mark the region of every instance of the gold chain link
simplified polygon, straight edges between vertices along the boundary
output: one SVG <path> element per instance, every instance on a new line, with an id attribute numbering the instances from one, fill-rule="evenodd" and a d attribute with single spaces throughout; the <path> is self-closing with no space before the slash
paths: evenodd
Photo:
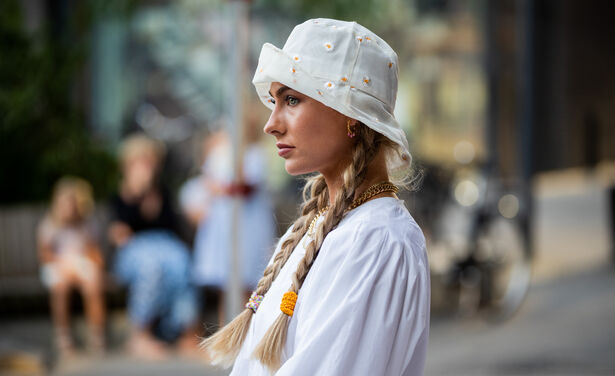
<path id="1" fill-rule="evenodd" d="M 386 192 L 391 192 L 396 194 L 399 190 L 397 186 L 390 182 L 386 181 L 375 184 L 371 186 L 363 193 L 356 199 L 354 200 L 350 206 L 345 212 L 352 210 L 364 203 L 373 197 L 379 194 Z M 324 212 L 328 210 L 329 206 L 327 206 L 318 211 L 318 212 L 312 220 L 308 229 L 308 236 L 312 237 L 314 227 L 318 219 Z"/>

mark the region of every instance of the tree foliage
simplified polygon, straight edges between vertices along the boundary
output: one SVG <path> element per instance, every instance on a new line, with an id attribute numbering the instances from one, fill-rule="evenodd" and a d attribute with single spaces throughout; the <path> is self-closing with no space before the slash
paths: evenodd
<path id="1" fill-rule="evenodd" d="M 2 49 L 0 67 L 0 204 L 46 200 L 54 182 L 63 175 L 75 175 L 85 178 L 93 184 L 97 197 L 109 194 L 116 184 L 117 169 L 113 156 L 103 142 L 94 138 L 88 130 L 85 109 L 87 102 L 85 72 L 88 48 L 88 27 L 91 13 L 82 2 L 66 16 L 64 9 L 59 9 L 59 15 L 54 13 L 37 33 L 25 30 L 21 5 L 16 1 L 8 0 L 0 3 L 0 43 Z"/>

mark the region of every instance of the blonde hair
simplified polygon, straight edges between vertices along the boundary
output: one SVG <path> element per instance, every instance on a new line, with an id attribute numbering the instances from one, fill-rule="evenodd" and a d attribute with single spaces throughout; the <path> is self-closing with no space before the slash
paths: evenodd
<path id="1" fill-rule="evenodd" d="M 307 247 L 305 255 L 299 263 L 293 276 L 290 291 L 298 293 L 314 261 L 327 234 L 337 226 L 354 199 L 356 188 L 364 182 L 368 166 L 382 147 L 392 148 L 394 143 L 381 134 L 360 123 L 356 127 L 357 142 L 353 151 L 352 160 L 342 175 L 343 180 L 341 188 L 325 215 L 321 226 L 316 230 L 312 240 Z M 303 203 L 301 207 L 301 216 L 294 222 L 291 233 L 283 242 L 272 263 L 265 269 L 264 274 L 257 286 L 255 293 L 264 296 L 273 282 L 308 229 L 311 220 L 321 208 L 325 207 L 329 202 L 328 192 L 324 177 L 319 174 L 308 179 L 303 191 Z M 212 363 L 229 367 L 235 359 L 245 338 L 253 313 L 252 309 L 245 309 L 242 313 L 212 336 L 202 342 L 201 346 L 209 352 Z M 286 341 L 286 335 L 290 317 L 281 312 L 255 349 L 253 356 L 273 372 L 280 368 L 281 362 L 281 353 Z"/>
<path id="2" fill-rule="evenodd" d="M 75 198 L 76 208 L 80 221 L 86 219 L 91 214 L 94 209 L 94 203 L 92 186 L 85 180 L 77 177 L 70 176 L 66 176 L 61 178 L 55 183 L 51 200 L 51 219 L 58 222 L 59 218 L 57 217 L 55 208 L 61 195 L 70 194 Z"/>
<path id="3" fill-rule="evenodd" d="M 129 136 L 121 144 L 119 152 L 119 156 L 122 162 L 126 162 L 136 157 L 147 156 L 153 157 L 156 161 L 158 163 L 162 161 L 166 153 L 166 149 L 163 143 L 147 136 L 144 134 L 138 133 Z"/>

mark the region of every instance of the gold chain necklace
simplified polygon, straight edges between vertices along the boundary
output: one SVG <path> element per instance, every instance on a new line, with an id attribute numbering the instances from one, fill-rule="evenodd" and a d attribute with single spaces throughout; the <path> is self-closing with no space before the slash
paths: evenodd
<path id="1" fill-rule="evenodd" d="M 371 186 L 363 193 L 359 197 L 353 201 L 349 208 L 344 211 L 347 212 L 354 209 L 367 201 L 373 197 L 379 194 L 386 192 L 391 192 L 396 194 L 399 188 L 390 182 L 386 181 L 375 184 Z M 318 211 L 318 212 L 312 220 L 309 227 L 307 232 L 308 236 L 312 237 L 314 227 L 318 219 L 328 210 L 329 206 L 327 206 Z"/>

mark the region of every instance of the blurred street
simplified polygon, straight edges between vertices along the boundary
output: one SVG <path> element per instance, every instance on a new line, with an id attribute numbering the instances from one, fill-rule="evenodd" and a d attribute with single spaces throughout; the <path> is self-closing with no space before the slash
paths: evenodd
<path id="1" fill-rule="evenodd" d="M 501 325 L 492 325 L 479 320 L 455 321 L 433 321 L 426 374 L 431 376 L 460 375 L 615 375 L 615 359 L 612 352 L 615 347 L 615 327 L 613 323 L 615 308 L 615 269 L 603 268 L 536 284 L 531 288 L 527 299 L 520 311 L 512 320 Z"/>
<path id="2" fill-rule="evenodd" d="M 612 352 L 615 347 L 615 327 L 612 322 L 615 309 L 615 269 L 604 266 L 598 269 L 565 276 L 538 283 L 531 288 L 527 300 L 517 316 L 508 322 L 499 325 L 487 323 L 477 318 L 469 319 L 433 318 L 426 371 L 428 376 L 466 375 L 615 375 L 615 359 Z M 82 361 L 54 374 L 94 376 L 111 375 L 175 375 L 222 375 L 226 373 L 211 369 L 202 361 L 176 358 L 162 363 L 149 363 L 132 359 L 122 353 L 121 347 L 116 341 L 108 357 L 98 360 Z M 4 321 L 0 325 L 2 350 L 7 348 L 29 350 L 40 357 L 43 363 L 51 329 L 49 319 Z M 111 336 L 124 325 L 120 315 L 115 314 L 112 321 Z M 22 375 L 31 373 L 0 373 L 4 375 Z"/>
<path id="3" fill-rule="evenodd" d="M 612 352 L 615 347 L 615 327 L 613 323 L 615 308 L 615 269 L 612 265 L 608 230 L 608 199 L 598 174 L 590 177 L 581 170 L 571 170 L 540 175 L 535 182 L 534 250 L 532 283 L 528 295 L 519 312 L 509 321 L 502 324 L 491 324 L 477 318 L 467 319 L 432 319 L 430 345 L 425 374 L 430 376 L 457 375 L 615 375 L 615 359 Z"/>

